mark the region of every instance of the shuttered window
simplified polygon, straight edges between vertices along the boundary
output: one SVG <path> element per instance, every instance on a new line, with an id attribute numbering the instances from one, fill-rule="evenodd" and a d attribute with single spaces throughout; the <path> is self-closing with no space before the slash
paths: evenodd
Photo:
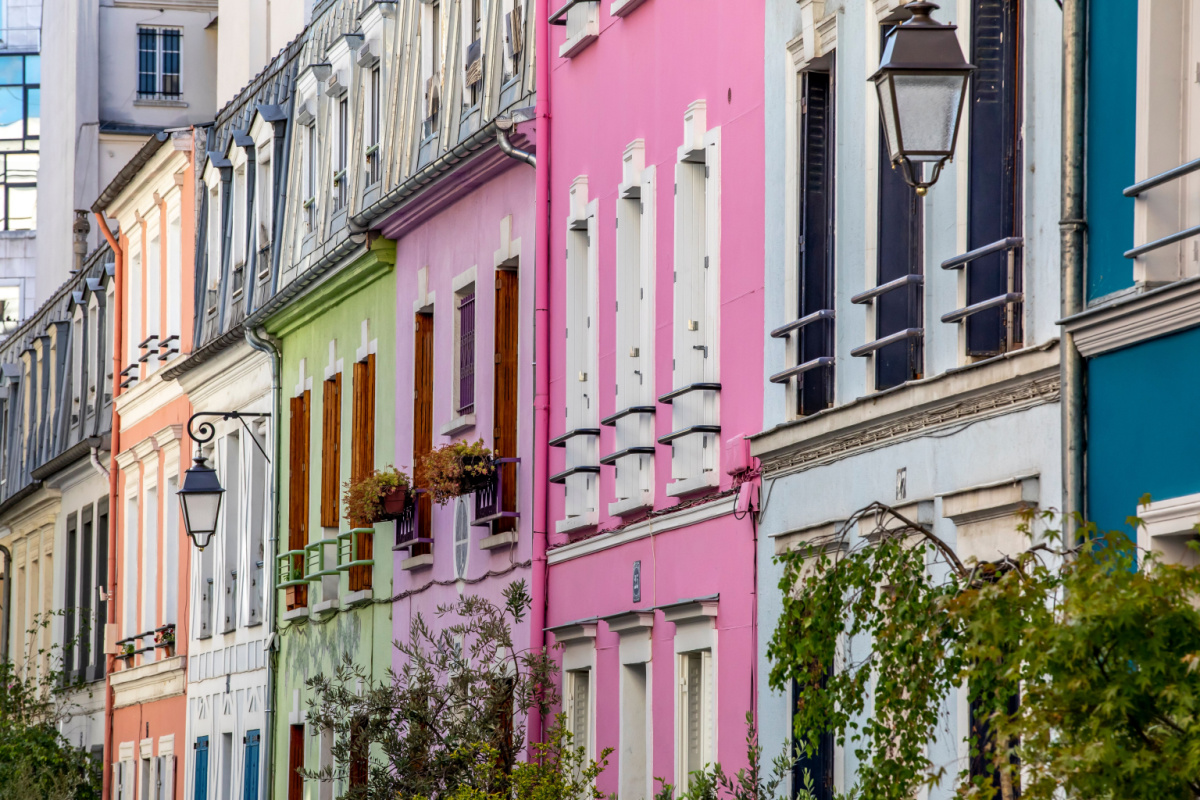
<path id="1" fill-rule="evenodd" d="M 321 526 L 328 528 L 335 528 L 339 526 L 339 511 L 341 423 L 341 394 L 342 374 L 338 373 L 323 383 L 322 436 L 321 469 Z"/>
<path id="2" fill-rule="evenodd" d="M 304 728 L 302 724 L 289 726 L 289 744 L 287 780 L 287 800 L 304 800 L 304 780 L 298 770 L 304 767 Z"/>
<path id="3" fill-rule="evenodd" d="M 461 415 L 474 413 L 475 377 L 475 328 L 476 298 L 474 290 L 458 297 L 458 319 L 459 331 L 458 354 L 458 404 L 457 413 Z"/>
<path id="4" fill-rule="evenodd" d="M 690 776 L 712 761 L 711 748 L 712 679 L 710 651 L 697 651 L 680 656 L 679 739 L 679 751 L 682 767 L 680 778 L 681 783 L 690 783 Z"/>
<path id="5" fill-rule="evenodd" d="M 495 272 L 494 368 L 493 415 L 494 423 L 493 448 L 496 458 L 517 457 L 517 411 L 519 376 L 519 272 L 515 269 L 502 269 Z M 516 511 L 517 489 L 517 463 L 501 464 L 503 493 L 501 509 L 507 511 Z M 501 518 L 494 523 L 494 531 L 501 532 L 515 529 L 515 518 Z"/>
<path id="6" fill-rule="evenodd" d="M 414 322 L 414 393 L 413 416 L 413 465 L 419 465 L 424 455 L 431 451 L 433 426 L 433 346 L 434 318 L 432 314 L 416 314 Z M 421 504 L 418 515 L 419 527 L 416 538 L 429 538 L 431 510 L 431 500 L 428 494 L 424 493 L 418 496 L 417 502 Z M 430 545 L 421 543 L 414 545 L 411 551 L 412 556 L 430 553 Z M 417 469 L 416 486 L 421 488 L 426 485 L 423 475 Z"/>
<path id="7" fill-rule="evenodd" d="M 823 732 L 819 735 L 816 751 L 810 756 L 806 753 L 807 735 L 799 736 L 793 731 L 791 735 L 796 759 L 792 766 L 792 798 L 798 797 L 803 786 L 806 772 L 811 779 L 813 784 L 811 800 L 834 800 L 834 749 L 835 745 L 833 733 L 829 731 Z M 792 680 L 792 693 L 793 701 L 799 701 L 799 683 Z"/>
<path id="8" fill-rule="evenodd" d="M 374 470 L 375 436 L 375 354 L 369 354 L 366 359 L 355 363 L 354 370 L 352 429 L 351 481 L 361 480 Z M 349 591 L 367 590 L 372 587 L 371 566 L 366 565 L 349 568 Z M 373 558 L 373 537 L 368 533 L 359 533 L 357 537 L 357 560 L 367 560 Z M 368 527 L 366 520 L 353 520 L 354 527 Z"/>
<path id="9" fill-rule="evenodd" d="M 834 215 L 834 155 L 835 149 L 833 76 L 829 73 L 804 72 L 802 79 L 801 167 L 798 319 L 817 317 L 798 330 L 797 365 L 824 363 L 816 360 L 834 357 Z M 811 414 L 831 406 L 833 402 L 834 368 L 832 363 L 803 371 L 797 378 L 797 412 L 801 415 Z"/>
<path id="10" fill-rule="evenodd" d="M 194 800 L 207 800 L 208 796 L 209 736 L 201 736 L 195 741 L 194 766 L 194 789 L 193 796 Z M 129 791 L 130 799 L 134 792 Z"/>
<path id="11" fill-rule="evenodd" d="M 968 173 L 968 250 L 973 250 L 1021 233 L 1020 43 L 1021 39 L 1019 0 L 977 0 L 972 3 L 972 62 L 977 66 L 970 82 Z M 967 356 L 988 357 L 1020 346 L 1023 340 L 1022 305 L 1012 303 L 974 313 L 965 320 Z M 1007 294 L 1023 292 L 1021 249 L 1017 248 L 980 257 L 966 266 L 967 306 Z"/>
<path id="12" fill-rule="evenodd" d="M 301 395 L 290 400 L 289 465 L 289 550 L 302 550 L 308 543 L 308 525 L 309 503 L 308 492 L 310 447 L 309 436 L 310 414 L 310 392 L 306 391 Z M 307 606 L 307 586 L 287 587 L 286 594 L 287 610 Z M 293 569 L 303 569 L 303 556 L 294 556 Z"/>
<path id="13" fill-rule="evenodd" d="M 584 748 L 586 752 L 590 754 L 589 746 L 591 721 L 590 716 L 590 670 L 575 670 L 567 673 L 570 680 L 569 687 L 569 718 L 570 730 L 573 738 L 572 746 L 576 748 Z"/>

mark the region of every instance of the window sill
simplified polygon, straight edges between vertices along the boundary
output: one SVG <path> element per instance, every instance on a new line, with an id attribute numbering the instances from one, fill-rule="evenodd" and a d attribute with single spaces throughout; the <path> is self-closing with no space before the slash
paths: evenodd
<path id="1" fill-rule="evenodd" d="M 304 606 L 289 610 L 284 611 L 281 619 L 285 622 L 289 622 L 297 620 L 307 620 L 309 616 L 309 608 Z"/>
<path id="2" fill-rule="evenodd" d="M 608 513 L 612 516 L 621 516 L 628 515 L 650 509 L 653 506 L 650 492 L 643 492 L 644 497 L 635 497 L 622 499 L 609 504 L 608 507 Z"/>
<path id="3" fill-rule="evenodd" d="M 337 598 L 332 598 L 316 604 L 312 607 L 312 614 L 315 616 L 328 612 L 336 612 L 339 607 L 339 602 Z"/>
<path id="4" fill-rule="evenodd" d="M 452 419 L 439 428 L 439 433 L 444 436 L 453 436 L 457 434 L 474 428 L 476 424 L 476 415 L 473 413 L 458 416 Z"/>
<path id="5" fill-rule="evenodd" d="M 559 534 L 564 534 L 595 527 L 598 523 L 596 512 L 588 512 L 588 513 L 560 520 L 555 523 L 555 532 Z"/>
<path id="6" fill-rule="evenodd" d="M 411 557 L 402 561 L 400 566 L 401 570 L 410 571 L 431 567 L 433 564 L 433 553 L 428 553 Z"/>
<path id="7" fill-rule="evenodd" d="M 646 0 L 613 0 L 610 6 L 610 15 L 618 17 L 625 17 L 637 8 L 641 6 Z"/>
<path id="8" fill-rule="evenodd" d="M 719 485 L 718 475 L 714 470 L 689 479 L 677 480 L 667 485 L 666 494 L 670 497 L 678 497 L 714 488 Z"/>
<path id="9" fill-rule="evenodd" d="M 481 550 L 491 550 L 516 544 L 517 538 L 517 531 L 507 531 L 485 537 L 479 541 L 479 546 Z"/>
<path id="10" fill-rule="evenodd" d="M 373 590 L 367 589 L 348 593 L 344 598 L 344 603 L 347 608 L 370 603 L 373 599 Z"/>
<path id="11" fill-rule="evenodd" d="M 188 108 L 189 104 L 185 101 L 179 100 L 155 99 L 146 98 L 144 99 L 135 99 L 134 104 L 135 107 L 155 107 L 178 108 Z"/>
<path id="12" fill-rule="evenodd" d="M 560 46 L 559 53 L 559 58 L 574 58 L 591 44 L 598 39 L 598 34 L 585 30 L 585 32 L 578 35 L 572 39 L 568 39 Z"/>

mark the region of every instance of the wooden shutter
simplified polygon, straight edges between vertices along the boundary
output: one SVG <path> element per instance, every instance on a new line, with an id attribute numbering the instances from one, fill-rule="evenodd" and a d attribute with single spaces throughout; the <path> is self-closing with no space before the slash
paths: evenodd
<path id="1" fill-rule="evenodd" d="M 374 470 L 375 438 L 374 434 L 375 412 L 375 354 L 369 354 L 366 360 L 354 363 L 354 376 L 352 427 L 352 449 L 351 480 L 355 481 L 364 478 Z M 360 591 L 372 588 L 372 572 L 370 566 L 351 567 L 349 574 L 349 587 L 351 591 Z M 373 538 L 371 534 L 361 533 L 356 535 L 358 559 L 369 559 L 373 557 Z M 351 520 L 352 525 L 357 528 L 367 528 L 367 520 Z"/>
<path id="2" fill-rule="evenodd" d="M 433 416 L 433 361 L 434 319 L 432 314 L 416 314 L 415 319 L 414 350 L 413 465 L 419 465 L 422 457 L 432 450 Z M 419 516 L 420 526 L 417 534 L 419 538 L 429 538 L 432 503 L 428 494 L 421 494 L 418 500 L 421 505 Z M 411 552 L 413 556 L 431 552 L 428 544 L 414 545 Z M 418 471 L 417 487 L 425 486 L 424 476 Z"/>
<path id="3" fill-rule="evenodd" d="M 358 717 L 351 722 L 350 738 L 349 786 L 352 791 L 357 787 L 367 787 L 369 775 L 367 751 L 369 744 L 365 740 L 366 723 L 364 718 Z"/>
<path id="4" fill-rule="evenodd" d="M 308 474 L 310 453 L 309 440 L 310 392 L 306 391 L 301 395 L 291 399 L 289 447 L 289 527 L 288 550 L 302 550 L 308 542 Z M 307 606 L 307 586 L 288 587 L 286 592 L 287 610 Z M 303 556 L 294 556 L 295 566 L 303 566 Z"/>
<path id="5" fill-rule="evenodd" d="M 1019 59 L 1020 53 L 1019 0 L 976 0 L 972 4 L 972 60 L 977 68 L 970 82 L 970 121 L 968 161 L 968 251 L 1019 233 L 1020 187 L 1020 122 Z M 966 267 L 967 305 L 982 302 L 1010 291 L 1021 291 L 1020 250 L 1016 250 L 1011 288 L 1007 253 L 999 252 L 976 260 Z M 966 320 L 967 355 L 987 357 L 1007 350 L 1009 309 L 1000 307 L 977 313 Z M 1014 345 L 1023 339 L 1019 305 L 1012 312 Z"/>
<path id="6" fill-rule="evenodd" d="M 291 725 L 289 731 L 289 754 L 287 780 L 287 800 L 304 800 L 304 780 L 298 771 L 304 766 L 304 725 Z"/>
<path id="7" fill-rule="evenodd" d="M 492 447 L 497 457 L 515 457 L 517 453 L 517 413 L 519 378 L 519 276 L 517 270 L 497 270 L 495 289 L 494 375 L 493 410 L 494 426 Z M 517 464 L 505 464 L 500 467 L 502 471 L 503 494 L 501 509 L 507 511 L 516 511 L 517 491 Z M 515 518 L 503 518 L 495 522 L 494 531 L 501 532 L 515 529 Z"/>
<path id="8" fill-rule="evenodd" d="M 834 112 L 832 75 L 828 73 L 806 72 L 803 76 L 803 108 L 801 150 L 802 185 L 799 253 L 800 267 L 798 317 L 833 308 L 834 268 L 833 228 L 834 222 Z M 798 412 L 803 416 L 831 407 L 833 400 L 833 366 L 807 371 L 798 380 Z M 811 323 L 800 331 L 797 363 L 802 364 L 820 357 L 834 356 L 834 320 L 828 319 Z"/>
<path id="9" fill-rule="evenodd" d="M 920 199 L 904 180 L 900 170 L 892 168 L 882 124 L 879 125 L 879 181 L 877 235 L 877 286 L 911 273 L 922 274 L 921 252 L 922 208 Z M 923 327 L 923 285 L 909 284 L 875 298 L 876 339 L 907 329 Z M 883 390 L 921 377 L 923 358 L 920 336 L 897 342 L 875 351 L 875 390 Z M 881 47 L 884 37 L 891 26 L 881 28 Z"/>
<path id="10" fill-rule="evenodd" d="M 339 527 L 340 455 L 341 431 L 341 373 L 337 373 L 331 379 L 324 381 L 323 390 L 322 442 L 321 463 L 321 526 L 334 528 Z"/>

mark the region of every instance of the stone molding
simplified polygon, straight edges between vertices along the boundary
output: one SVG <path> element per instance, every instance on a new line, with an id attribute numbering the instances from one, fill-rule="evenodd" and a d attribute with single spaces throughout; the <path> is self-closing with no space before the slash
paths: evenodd
<path id="1" fill-rule="evenodd" d="M 178 655 L 173 657 L 118 671 L 111 674 L 109 679 L 114 693 L 114 708 L 121 708 L 175 696 L 183 695 L 186 687 L 185 656 Z"/>
<path id="2" fill-rule="evenodd" d="M 1084 357 L 1092 357 L 1200 325 L 1200 280 L 1190 279 L 1151 291 L 1123 297 L 1060 322 L 1072 336 L 1075 345 Z"/>

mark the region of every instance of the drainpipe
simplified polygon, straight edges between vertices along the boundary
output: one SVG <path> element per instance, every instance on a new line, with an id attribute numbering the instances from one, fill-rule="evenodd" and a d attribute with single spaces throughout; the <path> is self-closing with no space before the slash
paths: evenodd
<path id="1" fill-rule="evenodd" d="M 535 650 L 544 652 L 548 597 L 547 534 L 548 530 L 549 380 L 549 280 L 550 276 L 549 175 L 550 166 L 549 137 L 550 129 L 548 0 L 535 0 L 536 118 L 535 149 L 542 163 L 536 171 L 535 190 L 535 232 L 534 388 L 533 523 L 531 638 Z M 542 740 L 542 717 L 535 713 L 528 721 L 528 755 L 531 761 L 534 756 L 532 744 Z"/>
<path id="2" fill-rule="evenodd" d="M 1084 309 L 1084 259 L 1086 228 L 1084 193 L 1086 22 L 1087 0 L 1063 0 L 1063 75 L 1061 214 L 1060 222 L 1062 317 L 1069 318 Z M 1077 528 L 1076 517 L 1081 520 L 1086 514 L 1085 475 L 1086 424 L 1084 403 L 1086 380 L 1085 364 L 1070 333 L 1063 332 L 1060 368 L 1060 379 L 1063 410 L 1062 416 L 1063 458 L 1062 468 L 1064 521 L 1064 535 L 1071 538 Z"/>
<path id="3" fill-rule="evenodd" d="M 109 488 L 110 523 L 108 532 L 107 597 L 105 645 L 107 645 L 107 626 L 116 624 L 115 589 L 117 585 L 116 565 L 117 559 L 117 533 L 119 529 L 121 509 L 118 499 L 118 466 L 116 458 L 120 450 L 120 427 L 116 401 L 121 392 L 122 353 L 124 349 L 123 315 L 124 254 L 119 243 L 110 230 L 104 216 L 98 211 L 94 213 L 100 229 L 115 256 L 113 327 L 113 372 Z M 104 739 L 104 752 L 102 797 L 111 797 L 112 770 L 108 766 L 113 763 L 113 692 L 110 680 L 106 680 L 105 695 L 106 733 Z M 115 654 L 105 653 L 106 676 L 111 676 L 115 662 Z"/>
<path id="4" fill-rule="evenodd" d="M 9 650 L 9 632 L 11 616 L 10 603 L 11 598 L 12 568 L 12 558 L 11 551 L 6 547 L 0 544 L 0 553 L 4 558 L 3 616 L 0 620 L 0 664 L 8 662 Z"/>
<path id="5" fill-rule="evenodd" d="M 99 446 L 92 445 L 89 451 L 89 461 L 95 472 L 100 475 L 106 478 L 110 478 L 110 470 L 103 465 L 99 459 Z"/>
<path id="6" fill-rule="evenodd" d="M 504 154 L 510 157 L 523 162 L 536 169 L 536 156 L 528 152 L 515 148 L 511 143 L 508 137 L 508 131 L 514 127 L 514 120 L 510 117 L 498 117 L 496 121 L 496 136 L 499 147 Z"/>
<path id="7" fill-rule="evenodd" d="M 281 456 L 280 437 L 282 414 L 280 359 L 278 340 L 250 326 L 246 328 L 246 340 L 253 349 L 267 354 L 271 364 L 273 418 L 272 435 L 273 442 L 269 501 L 273 516 L 265 556 L 270 588 L 265 606 L 268 648 L 275 648 L 275 603 L 277 596 L 276 580 L 277 576 L 274 566 L 280 518 L 279 504 L 275 501 L 279 493 L 279 465 Z M 265 798 L 273 798 L 274 771 L 270 770 L 275 706 L 274 685 L 275 671 L 268 651 L 265 721 L 262 750 L 266 755 L 266 759 L 260 759 L 260 764 L 267 765 Z"/>

